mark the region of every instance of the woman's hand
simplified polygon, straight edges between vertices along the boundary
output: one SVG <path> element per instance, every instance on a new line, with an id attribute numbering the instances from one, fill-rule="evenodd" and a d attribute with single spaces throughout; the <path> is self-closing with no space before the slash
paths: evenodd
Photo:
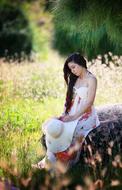
<path id="1" fill-rule="evenodd" d="M 62 116 L 61 120 L 64 122 L 74 121 L 73 120 L 75 119 L 74 116 L 70 115 L 64 115 L 66 116 Z"/>

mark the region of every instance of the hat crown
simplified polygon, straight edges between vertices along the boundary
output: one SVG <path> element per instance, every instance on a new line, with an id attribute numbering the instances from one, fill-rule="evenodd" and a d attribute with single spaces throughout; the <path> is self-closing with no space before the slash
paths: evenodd
<path id="1" fill-rule="evenodd" d="M 61 121 L 57 119 L 53 119 L 47 124 L 46 129 L 46 133 L 52 137 L 55 138 L 57 138 L 62 134 L 64 126 L 62 121 Z"/>

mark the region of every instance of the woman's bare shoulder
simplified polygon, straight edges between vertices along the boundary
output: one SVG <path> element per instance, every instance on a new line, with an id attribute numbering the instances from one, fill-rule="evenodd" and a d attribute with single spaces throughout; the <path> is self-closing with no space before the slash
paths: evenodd
<path id="1" fill-rule="evenodd" d="M 88 74 L 88 82 L 91 83 L 97 83 L 97 79 L 95 75 L 89 71 Z"/>
<path id="2" fill-rule="evenodd" d="M 88 72 L 88 78 L 92 78 L 96 79 L 96 76 L 92 73 L 89 71 Z"/>

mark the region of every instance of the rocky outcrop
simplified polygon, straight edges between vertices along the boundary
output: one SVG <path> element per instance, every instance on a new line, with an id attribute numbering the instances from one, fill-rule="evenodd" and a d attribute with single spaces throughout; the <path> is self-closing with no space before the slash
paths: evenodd
<path id="1" fill-rule="evenodd" d="M 81 153 L 81 158 L 91 160 L 88 158 L 92 158 L 99 155 L 99 158 L 103 161 L 107 162 L 110 157 L 114 157 L 117 155 L 121 155 L 122 151 L 122 104 L 118 104 L 114 105 L 110 105 L 102 106 L 97 108 L 97 112 L 100 120 L 100 126 L 90 132 L 86 139 L 84 143 L 83 149 Z"/>

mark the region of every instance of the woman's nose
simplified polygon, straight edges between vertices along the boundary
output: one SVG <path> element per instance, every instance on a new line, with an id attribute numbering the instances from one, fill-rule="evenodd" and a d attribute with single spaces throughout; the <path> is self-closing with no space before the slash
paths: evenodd
<path id="1" fill-rule="evenodd" d="M 72 69 L 72 72 L 75 73 L 75 69 Z"/>

